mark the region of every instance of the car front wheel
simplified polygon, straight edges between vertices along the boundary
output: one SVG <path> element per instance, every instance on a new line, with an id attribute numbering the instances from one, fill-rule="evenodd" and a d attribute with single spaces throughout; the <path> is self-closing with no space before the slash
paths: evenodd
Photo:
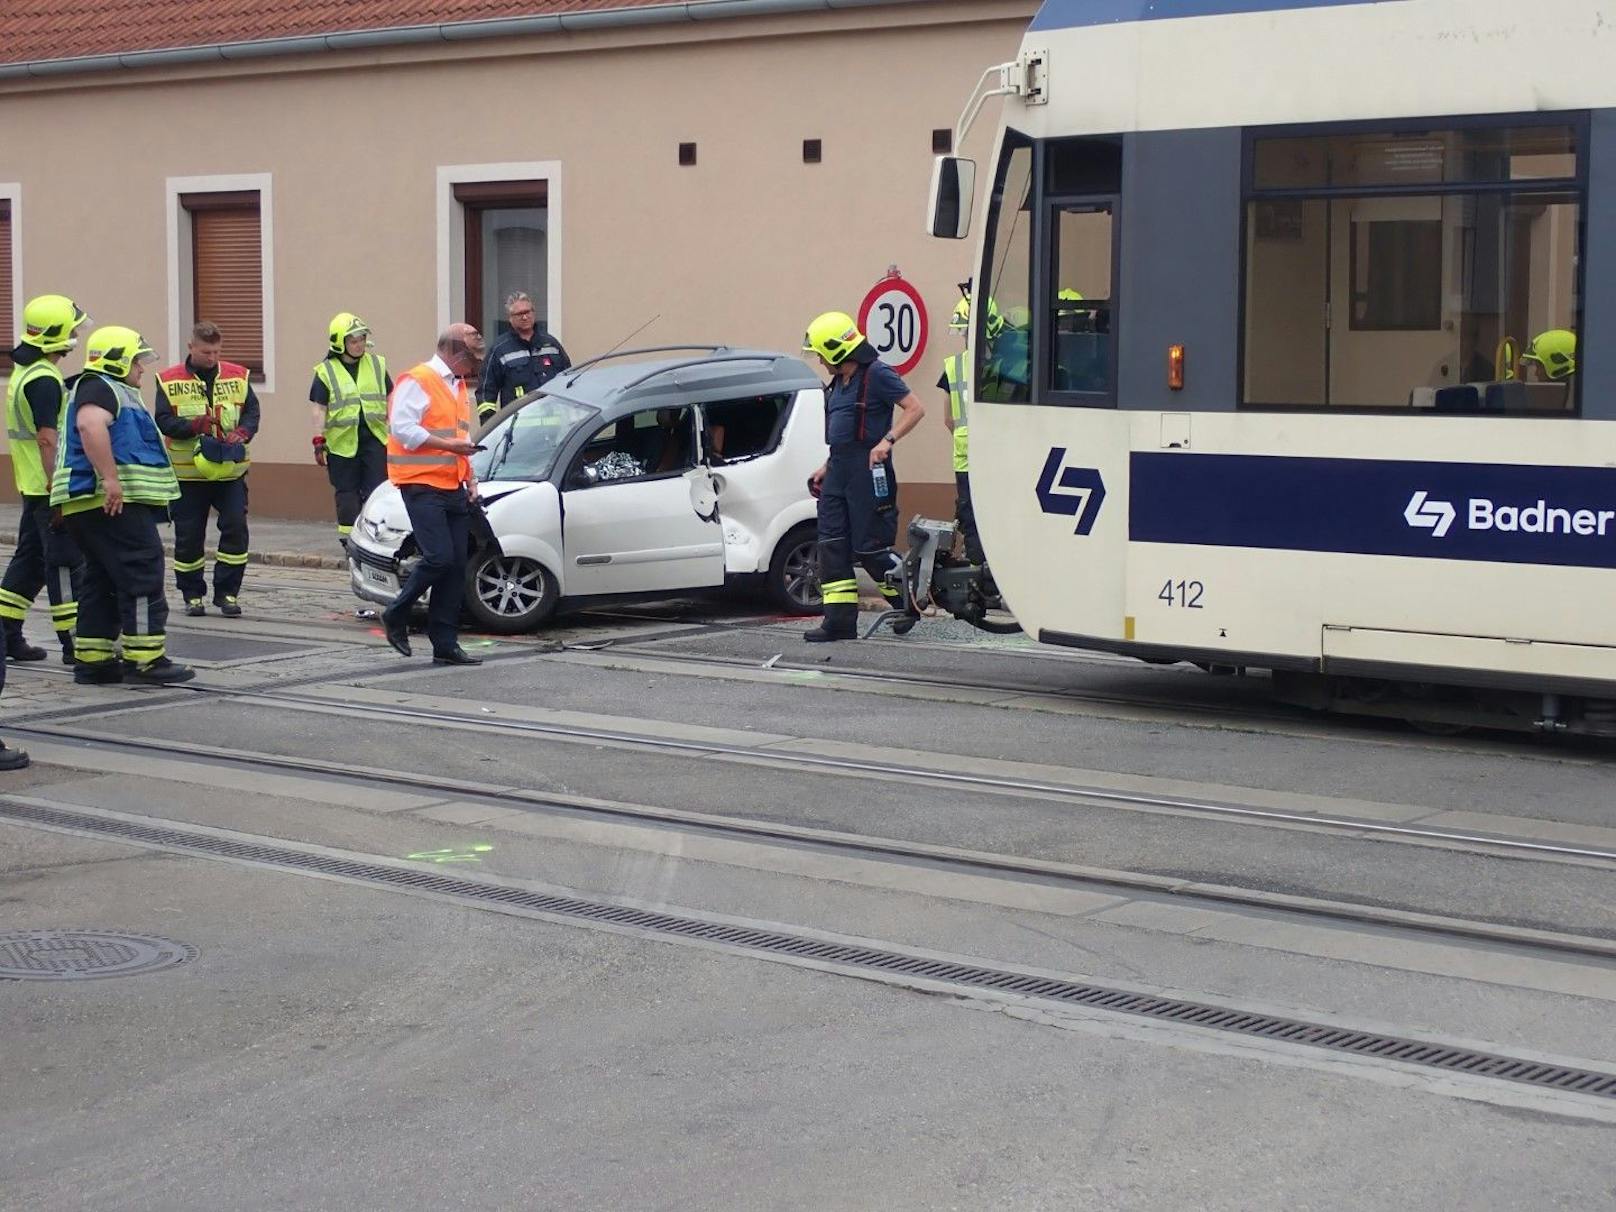
<path id="1" fill-rule="evenodd" d="M 816 527 L 806 524 L 789 531 L 775 549 L 767 576 L 767 589 L 771 602 L 785 613 L 795 615 L 815 615 L 821 613 L 821 602 Z"/>
<path id="2" fill-rule="evenodd" d="M 554 577 L 537 561 L 527 557 L 503 555 L 491 550 L 474 556 L 467 572 L 466 610 L 480 627 L 498 634 L 516 634 L 532 630 L 547 620 L 553 612 L 559 598 L 559 587 Z"/>

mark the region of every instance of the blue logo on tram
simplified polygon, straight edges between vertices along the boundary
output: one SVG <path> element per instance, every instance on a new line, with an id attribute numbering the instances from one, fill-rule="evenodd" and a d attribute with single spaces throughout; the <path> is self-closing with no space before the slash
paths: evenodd
<path id="1" fill-rule="evenodd" d="M 1089 536 L 1098 516 L 1106 495 L 1102 476 L 1097 468 L 1062 467 L 1067 453 L 1066 448 L 1052 447 L 1048 455 L 1036 491 L 1043 513 L 1077 517 L 1074 534 Z"/>

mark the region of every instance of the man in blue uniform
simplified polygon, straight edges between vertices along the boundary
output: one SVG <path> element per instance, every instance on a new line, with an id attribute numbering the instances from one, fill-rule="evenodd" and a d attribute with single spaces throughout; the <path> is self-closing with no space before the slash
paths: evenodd
<path id="1" fill-rule="evenodd" d="M 75 649 L 75 683 L 97 685 L 129 681 L 149 685 L 169 685 L 191 680 L 194 672 L 169 660 L 166 650 L 165 556 L 157 527 L 181 492 L 159 430 L 143 406 L 140 390 L 147 366 L 157 357 L 138 332 L 123 326 L 107 326 L 93 332 L 87 340 L 85 369 L 71 388 L 61 422 L 49 503 L 64 514 L 66 527 L 85 558 Z"/>
<path id="2" fill-rule="evenodd" d="M 571 366 L 570 358 L 557 339 L 538 325 L 534 303 L 527 293 L 517 291 L 506 300 L 505 307 L 510 330 L 499 337 L 488 352 L 478 390 L 480 416 L 484 419 L 526 394 L 536 390 L 550 379 Z"/>
<path id="3" fill-rule="evenodd" d="M 829 459 L 810 479 L 810 489 L 818 499 L 818 545 L 823 614 L 821 625 L 804 634 L 808 643 L 857 638 L 858 593 L 854 570 L 855 560 L 874 578 L 892 608 L 902 606 L 900 591 L 884 581 L 899 560 L 892 548 L 896 536 L 898 487 L 891 458 L 893 445 L 918 424 L 924 415 L 924 405 L 892 368 L 883 363 L 847 313 L 832 312 L 819 315 L 808 328 L 803 349 L 816 354 L 833 376 L 826 389 L 825 417 Z M 904 634 L 914 626 L 913 616 L 894 625 L 896 634 Z"/>

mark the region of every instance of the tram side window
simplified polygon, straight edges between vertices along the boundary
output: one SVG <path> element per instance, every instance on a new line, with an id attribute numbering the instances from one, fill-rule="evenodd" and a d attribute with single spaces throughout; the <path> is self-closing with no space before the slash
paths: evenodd
<path id="1" fill-rule="evenodd" d="M 1086 393 L 1109 393 L 1112 388 L 1112 276 L 1114 215 L 1112 202 L 1057 207 L 1054 214 L 1054 273 L 1051 284 L 1056 296 L 1048 312 L 1053 317 L 1052 364 L 1053 390 Z"/>
<path id="2" fill-rule="evenodd" d="M 974 399 L 979 402 L 1026 402 L 1030 397 L 1030 370 L 1031 278 L 1033 235 L 1033 157 L 1031 143 L 1012 143 L 1008 134 L 989 213 L 984 265 L 989 309 L 973 308 L 977 359 Z"/>
<path id="3" fill-rule="evenodd" d="M 1577 406 L 1574 367 L 1528 356 L 1533 338 L 1558 333 L 1544 344 L 1560 350 L 1578 329 L 1577 243 L 1583 200 L 1577 172 L 1577 128 L 1563 124 L 1440 129 L 1417 133 L 1382 129 L 1253 140 L 1247 187 L 1243 404 L 1254 406 L 1420 409 L 1442 412 L 1570 412 Z"/>

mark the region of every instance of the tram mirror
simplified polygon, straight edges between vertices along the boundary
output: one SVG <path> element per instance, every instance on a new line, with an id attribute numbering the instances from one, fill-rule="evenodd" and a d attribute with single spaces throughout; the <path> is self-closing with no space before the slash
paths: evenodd
<path id="1" fill-rule="evenodd" d="M 964 239 L 968 235 L 975 190 L 976 163 L 971 160 L 949 156 L 940 156 L 935 159 L 931 183 L 927 231 L 934 237 L 949 239 Z"/>

